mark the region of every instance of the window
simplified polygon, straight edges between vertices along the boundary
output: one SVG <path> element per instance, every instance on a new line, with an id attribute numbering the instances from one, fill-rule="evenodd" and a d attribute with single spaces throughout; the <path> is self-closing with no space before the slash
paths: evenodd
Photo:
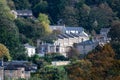
<path id="1" fill-rule="evenodd" d="M 12 69 L 11 71 L 10 69 L 10 73 L 13 73 Z"/>
<path id="2" fill-rule="evenodd" d="M 21 72 L 24 73 L 24 71 Z"/>
<path id="3" fill-rule="evenodd" d="M 56 52 L 59 52 L 59 46 L 56 46 Z"/>

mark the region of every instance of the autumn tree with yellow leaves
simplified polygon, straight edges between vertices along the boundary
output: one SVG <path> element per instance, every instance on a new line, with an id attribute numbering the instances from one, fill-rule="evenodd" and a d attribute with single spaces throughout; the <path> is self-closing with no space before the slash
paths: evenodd
<path id="1" fill-rule="evenodd" d="M 9 51 L 6 46 L 0 43 L 0 59 L 2 59 L 4 57 L 6 57 L 9 61 L 11 57 L 10 56 Z"/>

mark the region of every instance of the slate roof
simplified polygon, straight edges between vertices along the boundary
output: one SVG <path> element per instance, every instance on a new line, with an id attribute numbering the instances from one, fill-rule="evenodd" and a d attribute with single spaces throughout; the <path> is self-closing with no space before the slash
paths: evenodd
<path id="1" fill-rule="evenodd" d="M 70 30 L 69 31 L 75 30 L 73 31 L 78 31 L 79 33 L 85 30 L 83 29 L 85 28 L 79 27 L 71 27 L 59 26 L 52 26 L 51 24 L 50 29 L 53 30 L 59 30 L 63 32 Z"/>
<path id="2" fill-rule="evenodd" d="M 79 37 L 79 34 L 69 33 L 72 35 L 76 37 Z"/>
<path id="3" fill-rule="evenodd" d="M 22 67 L 25 68 L 25 71 L 29 71 L 33 70 L 33 67 L 31 66 L 35 66 L 35 64 L 29 64 L 31 65 L 27 64 L 29 62 L 25 61 L 11 61 L 9 62 L 5 62 L 4 67 L 5 70 L 19 70 L 17 69 Z M 38 65 L 36 65 L 36 66 L 37 66 Z"/>
<path id="4" fill-rule="evenodd" d="M 84 37 L 82 36 L 86 37 L 84 36 L 88 37 L 88 34 L 84 33 L 86 32 L 82 32 L 79 34 L 77 35 Z"/>
<path id="5" fill-rule="evenodd" d="M 16 10 L 16 11 L 18 15 L 22 14 L 23 16 L 23 14 L 32 15 L 32 11 L 30 10 Z"/>
<path id="6" fill-rule="evenodd" d="M 100 32 L 109 32 L 110 28 L 101 28 Z"/>
<path id="7" fill-rule="evenodd" d="M 78 44 L 79 45 L 91 45 L 96 44 L 97 46 L 98 42 L 95 42 L 91 40 L 86 40 L 88 41 L 84 41 Z"/>
<path id="8" fill-rule="evenodd" d="M 65 27 L 65 30 L 69 30 L 72 31 L 73 30 L 81 32 L 84 31 L 84 28 L 80 27 Z"/>
<path id="9" fill-rule="evenodd" d="M 76 37 L 74 35 L 65 33 L 65 35 L 66 35 L 71 38 L 72 38 Z"/>
<path id="10" fill-rule="evenodd" d="M 64 37 L 60 35 L 58 35 L 57 38 L 64 39 Z"/>
<path id="11" fill-rule="evenodd" d="M 27 43 L 23 45 L 26 47 L 32 48 L 36 48 L 35 47 L 30 45 Z"/>
<path id="12" fill-rule="evenodd" d="M 50 29 L 53 30 L 59 30 L 63 32 L 65 31 L 65 26 L 52 26 L 51 24 Z"/>
<path id="13" fill-rule="evenodd" d="M 73 38 L 81 36 L 82 37 L 86 37 L 84 36 L 88 37 L 89 36 L 85 33 L 83 32 L 79 34 L 72 33 L 68 34 L 69 33 L 63 33 L 58 35 L 57 38 L 63 39 L 66 38 Z"/>
<path id="14" fill-rule="evenodd" d="M 65 38 L 69 38 L 69 36 L 63 33 L 64 34 L 60 34 L 61 36 Z"/>

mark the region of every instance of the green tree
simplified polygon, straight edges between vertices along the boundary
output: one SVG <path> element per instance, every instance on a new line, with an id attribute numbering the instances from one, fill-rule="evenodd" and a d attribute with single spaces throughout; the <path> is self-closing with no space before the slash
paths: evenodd
<path id="1" fill-rule="evenodd" d="M 86 4 L 91 5 L 98 5 L 102 3 L 104 3 L 108 0 L 85 0 Z"/>
<path id="2" fill-rule="evenodd" d="M 97 31 L 97 33 L 100 29 L 101 28 L 110 26 L 111 22 L 115 19 L 115 16 L 112 10 L 107 3 L 103 3 L 105 4 L 100 4 L 97 8 L 97 6 L 91 8 L 91 10 L 89 16 L 89 20 L 90 22 L 89 23 L 91 28 Z M 97 26 L 94 26 L 94 22 L 95 24 L 97 21 Z"/>
<path id="3" fill-rule="evenodd" d="M 30 9 L 30 4 L 28 0 L 13 0 L 15 4 L 16 9 L 19 10 Z"/>
<path id="4" fill-rule="evenodd" d="M 67 74 L 64 68 L 64 67 L 61 66 L 57 67 L 51 66 L 47 66 L 42 68 L 41 68 L 38 73 L 40 78 L 43 80 L 69 80 L 67 78 Z"/>
<path id="5" fill-rule="evenodd" d="M 47 15 L 40 13 L 38 19 L 40 23 L 43 28 L 44 32 L 47 34 L 51 33 L 50 27 L 49 26 L 50 22 Z"/>
<path id="6" fill-rule="evenodd" d="M 79 19 L 79 26 L 81 26 L 87 30 L 91 31 L 89 30 L 91 30 L 90 26 L 89 22 L 90 23 L 89 17 L 91 9 L 89 6 L 83 3 L 79 2 L 78 4 L 77 2 L 76 8 L 78 9 Z"/>
<path id="7" fill-rule="evenodd" d="M 120 0 L 107 0 L 108 3 L 113 10 L 117 15 L 120 19 Z"/>
<path id="8" fill-rule="evenodd" d="M 63 23 L 68 26 L 78 26 L 79 24 L 78 18 L 79 20 L 79 18 L 77 9 L 71 6 L 66 6 L 64 10 L 63 9 L 63 13 L 61 13 L 62 17 Z"/>
<path id="9" fill-rule="evenodd" d="M 112 40 L 111 41 L 112 46 L 116 53 L 116 58 L 120 59 L 120 21 L 114 21 L 113 23 L 112 21 L 110 32 L 109 34 Z"/>
<path id="10" fill-rule="evenodd" d="M 11 9 L 15 9 L 15 6 L 13 0 L 7 0 L 7 3 L 10 8 Z"/>
<path id="11" fill-rule="evenodd" d="M 64 15 L 60 13 L 64 12 L 63 11 L 66 5 L 66 2 L 68 2 L 68 0 L 46 0 L 48 3 L 48 13 L 50 17 L 51 23 L 52 24 L 58 24 L 56 23 L 60 20 L 58 19 L 61 19 L 61 15 Z"/>
<path id="12" fill-rule="evenodd" d="M 65 67 L 65 69 L 67 72 L 69 79 L 70 80 L 90 80 L 91 73 L 92 63 L 90 61 L 86 60 L 81 60 L 77 61 Z"/>
<path id="13" fill-rule="evenodd" d="M 13 59 L 15 59 L 15 55 L 20 52 L 21 53 L 25 54 L 24 53 L 24 51 L 20 51 L 20 48 L 23 48 L 19 46 L 21 46 L 21 45 L 19 41 L 19 34 L 18 29 L 15 25 L 13 19 L 14 21 L 14 18 L 12 14 L 11 15 L 10 10 L 8 6 L 7 5 L 6 0 L 0 0 L 0 33 L 1 31 L 0 38 L 0 43 L 4 44 L 10 51 L 10 54 Z"/>
<path id="14" fill-rule="evenodd" d="M 40 16 L 39 15 L 39 13 L 47 13 L 48 3 L 45 1 L 42 0 L 36 4 L 33 8 L 33 12 L 36 17 Z"/>
<path id="15" fill-rule="evenodd" d="M 35 45 L 36 44 L 36 40 L 41 38 L 44 37 L 45 33 L 46 34 L 44 30 L 44 26 L 43 28 L 40 23 L 38 21 L 34 21 L 34 20 L 27 18 L 29 19 L 19 18 L 15 20 L 15 22 L 18 27 L 20 35 L 20 41 L 23 43 L 28 43 L 29 41 L 30 44 L 34 44 Z"/>

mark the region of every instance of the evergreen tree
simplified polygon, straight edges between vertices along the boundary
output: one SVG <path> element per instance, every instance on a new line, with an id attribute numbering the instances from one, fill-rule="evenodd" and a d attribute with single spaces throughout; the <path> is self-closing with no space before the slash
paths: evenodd
<path id="1" fill-rule="evenodd" d="M 18 53 L 19 53 L 19 52 L 24 54 L 24 51 L 19 51 L 21 47 L 20 46 L 19 37 L 19 33 L 17 27 L 15 25 L 13 19 L 14 21 L 14 18 L 12 14 L 11 15 L 10 10 L 8 6 L 7 5 L 6 0 L 0 0 L 0 33 L 1 31 L 0 38 L 0 43 L 5 44 L 3 45 L 7 46 L 10 51 L 10 53 L 13 59 L 16 59 L 15 55 Z"/>
<path id="2" fill-rule="evenodd" d="M 30 9 L 30 4 L 28 0 L 13 0 L 15 4 L 16 9 L 19 10 Z"/>

